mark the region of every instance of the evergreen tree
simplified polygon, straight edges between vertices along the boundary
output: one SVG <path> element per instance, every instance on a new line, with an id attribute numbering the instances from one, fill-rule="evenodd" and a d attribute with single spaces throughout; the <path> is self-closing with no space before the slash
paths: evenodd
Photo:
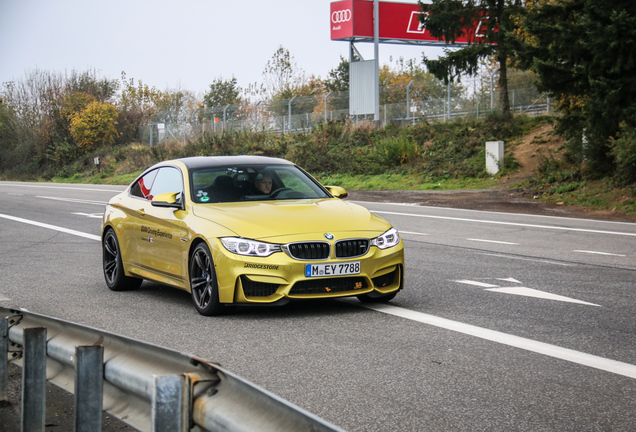
<path id="1" fill-rule="evenodd" d="M 463 72 L 471 74 L 476 72 L 482 59 L 493 56 L 498 64 L 499 72 L 500 105 L 504 116 L 510 116 L 510 108 L 507 83 L 507 74 L 508 60 L 516 55 L 515 30 L 518 22 L 517 17 L 523 12 L 523 2 L 519 0 L 432 0 L 432 4 L 425 4 L 419 1 L 420 8 L 424 13 L 420 14 L 420 21 L 433 36 L 448 43 L 454 43 L 461 38 L 468 40 L 466 46 L 454 51 L 447 50 L 446 55 L 436 60 L 424 58 L 425 63 L 431 73 L 447 82 Z"/>
<path id="2" fill-rule="evenodd" d="M 204 96 L 203 100 L 204 104 L 207 108 L 227 106 L 229 104 L 239 104 L 242 102 L 241 95 L 242 89 L 237 85 L 237 81 L 235 77 L 230 80 L 224 80 L 220 78 L 215 79 L 209 87 L 209 91 Z"/>
<path id="3" fill-rule="evenodd" d="M 636 2 L 632 0 L 614 0 L 610 2 L 599 0 L 534 0 L 528 3 L 527 13 L 521 27 L 520 36 L 523 41 L 522 66 L 532 68 L 538 73 L 540 89 L 549 92 L 556 97 L 559 108 L 563 114 L 559 120 L 559 130 L 571 139 L 570 150 L 576 161 L 588 168 L 589 173 L 599 176 L 614 170 L 615 164 L 610 151 L 610 140 L 618 136 L 622 123 L 627 129 L 636 127 Z"/>

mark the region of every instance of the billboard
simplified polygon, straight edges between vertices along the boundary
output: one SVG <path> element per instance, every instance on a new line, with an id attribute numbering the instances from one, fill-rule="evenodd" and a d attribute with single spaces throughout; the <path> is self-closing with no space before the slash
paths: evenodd
<path id="1" fill-rule="evenodd" d="M 421 12 L 417 3 L 379 2 L 379 41 L 385 43 L 403 43 L 441 45 L 446 43 L 432 36 L 422 25 L 418 18 Z M 373 0 L 344 0 L 331 3 L 330 16 L 331 40 L 337 40 L 368 42 L 373 41 Z M 481 22 L 477 22 L 468 38 L 480 37 Z M 467 37 L 463 37 L 456 40 L 456 44 L 468 43 Z"/>

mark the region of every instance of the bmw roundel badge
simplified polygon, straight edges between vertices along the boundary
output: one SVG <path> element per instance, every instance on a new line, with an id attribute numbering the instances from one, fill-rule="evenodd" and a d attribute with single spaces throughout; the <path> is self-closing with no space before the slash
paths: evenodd
<path id="1" fill-rule="evenodd" d="M 325 233 L 324 236 L 327 240 L 331 240 L 334 239 L 334 235 L 330 233 Z"/>

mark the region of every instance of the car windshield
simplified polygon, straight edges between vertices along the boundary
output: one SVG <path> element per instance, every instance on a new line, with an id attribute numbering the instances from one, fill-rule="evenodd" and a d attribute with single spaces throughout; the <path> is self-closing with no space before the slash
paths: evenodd
<path id="1" fill-rule="evenodd" d="M 303 171 L 294 165 L 250 165 L 248 166 L 233 166 L 211 167 L 194 169 L 190 172 L 191 192 L 192 201 L 196 203 L 210 203 L 272 200 L 313 199 L 330 197 L 320 185 Z"/>

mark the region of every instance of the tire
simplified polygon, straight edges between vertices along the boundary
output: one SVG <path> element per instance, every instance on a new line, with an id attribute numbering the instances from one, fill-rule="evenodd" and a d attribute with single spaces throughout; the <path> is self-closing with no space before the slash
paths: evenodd
<path id="1" fill-rule="evenodd" d="M 367 294 L 365 294 L 357 296 L 357 297 L 361 302 L 366 303 L 386 303 L 392 300 L 396 295 L 398 291 L 389 294 L 376 296 L 370 296 Z"/>
<path id="2" fill-rule="evenodd" d="M 210 251 L 208 247 L 205 243 L 199 243 L 193 251 L 190 258 L 189 269 L 190 285 L 192 298 L 196 309 L 201 315 L 208 316 L 218 315 L 225 311 L 225 306 L 219 302 L 218 287 L 214 265 Z"/>
<path id="3" fill-rule="evenodd" d="M 126 276 L 121 258 L 120 247 L 116 235 L 112 229 L 108 229 L 105 234 L 102 241 L 103 259 L 103 270 L 106 283 L 109 288 L 114 291 L 136 290 L 142 283 L 142 279 Z"/>

